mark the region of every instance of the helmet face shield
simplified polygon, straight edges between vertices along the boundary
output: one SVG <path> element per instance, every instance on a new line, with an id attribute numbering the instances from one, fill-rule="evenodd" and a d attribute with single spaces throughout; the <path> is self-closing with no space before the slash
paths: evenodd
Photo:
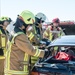
<path id="1" fill-rule="evenodd" d="M 44 21 L 35 17 L 35 23 L 43 23 Z"/>

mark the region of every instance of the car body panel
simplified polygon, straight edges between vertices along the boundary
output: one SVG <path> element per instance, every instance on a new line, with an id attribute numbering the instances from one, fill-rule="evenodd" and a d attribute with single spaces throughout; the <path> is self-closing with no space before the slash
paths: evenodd
<path id="1" fill-rule="evenodd" d="M 54 58 L 54 55 L 52 55 L 46 59 L 43 60 L 45 61 L 39 62 L 39 61 L 35 64 L 34 68 L 35 67 L 33 71 L 36 72 L 41 73 L 38 75 L 44 74 L 49 75 L 47 74 L 51 75 L 49 74 L 52 73 L 52 75 L 59 75 L 56 73 L 61 73 L 61 75 L 63 74 L 67 75 L 71 75 L 75 74 L 75 60 L 67 60 L 69 61 L 63 60 L 58 60 Z M 61 52 L 61 47 L 64 47 L 66 51 L 68 47 L 71 48 L 72 47 L 74 51 L 74 55 L 75 53 L 75 35 L 64 35 L 66 36 L 62 36 L 58 38 L 51 42 L 49 46 L 47 46 L 51 48 L 49 49 L 52 51 L 54 50 L 51 50 L 53 48 L 54 49 L 54 47 L 58 47 L 57 53 L 56 54 L 59 52 Z"/>

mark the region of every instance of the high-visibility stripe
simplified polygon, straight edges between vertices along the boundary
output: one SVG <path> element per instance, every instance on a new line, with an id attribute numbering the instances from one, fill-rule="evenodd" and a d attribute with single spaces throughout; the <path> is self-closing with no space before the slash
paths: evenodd
<path id="1" fill-rule="evenodd" d="M 37 60 L 35 59 L 39 57 L 36 57 L 32 56 L 31 59 L 33 60 Z"/>
<path id="2" fill-rule="evenodd" d="M 2 31 L 0 29 L 0 34 L 2 34 Z"/>
<path id="3" fill-rule="evenodd" d="M 32 40 L 34 36 L 33 34 L 30 38 L 30 40 Z"/>
<path id="4" fill-rule="evenodd" d="M 27 64 L 25 65 L 24 66 L 24 70 L 25 72 L 29 73 L 28 68 L 28 64 Z M 24 60 L 26 62 L 28 62 L 28 55 L 29 54 L 25 53 Z"/>
<path id="5" fill-rule="evenodd" d="M 9 70 L 10 71 L 6 70 L 5 69 L 5 74 L 28 74 L 28 72 L 21 71 Z"/>
<path id="6" fill-rule="evenodd" d="M 31 64 L 35 64 L 37 62 L 38 58 L 39 57 L 34 56 L 31 56 Z M 34 46 L 35 51 L 38 47 L 39 46 Z"/>
<path id="7" fill-rule="evenodd" d="M 35 35 L 31 32 L 29 36 L 28 36 L 31 41 L 32 39 L 34 36 Z"/>
<path id="8" fill-rule="evenodd" d="M 36 48 L 38 51 L 38 53 L 36 57 L 38 57 L 40 55 L 41 51 L 42 50 L 38 49 L 37 45 Z"/>
<path id="9" fill-rule="evenodd" d="M 28 37 L 30 38 L 33 34 L 32 31 Z"/>
<path id="10" fill-rule="evenodd" d="M 35 52 L 34 56 L 37 57 L 40 55 L 41 51 L 38 49 L 36 49 L 36 54 Z"/>
<path id="11" fill-rule="evenodd" d="M 0 56 L 0 59 L 5 59 L 5 56 Z"/>
<path id="12" fill-rule="evenodd" d="M 52 38 L 53 38 L 52 31 L 50 32 L 50 34 L 49 34 L 49 40 L 52 41 Z M 56 32 L 59 38 L 61 35 L 59 31 Z M 57 32 L 59 32 L 58 34 Z"/>
<path id="13" fill-rule="evenodd" d="M 47 36 L 48 36 L 48 34 L 45 30 L 44 34 Z"/>
<path id="14" fill-rule="evenodd" d="M 31 63 L 35 63 L 34 64 L 37 62 L 38 58 L 39 57 L 36 57 L 32 56 L 31 59 Z"/>
<path id="15" fill-rule="evenodd" d="M 51 42 L 53 37 L 51 32 L 49 35 L 49 39 Z"/>
<path id="16" fill-rule="evenodd" d="M 6 37 L 5 36 L 1 36 L 1 38 L 2 48 L 5 48 L 6 46 Z"/>
<path id="17" fill-rule="evenodd" d="M 10 41 L 8 47 L 9 45 L 9 47 L 6 53 L 6 65 L 7 63 L 6 67 L 8 71 L 10 68 L 10 57 L 11 47 L 11 43 Z"/>
<path id="18" fill-rule="evenodd" d="M 2 33 L 1 29 L 0 31 L 0 48 L 6 48 L 6 35 Z"/>
<path id="19" fill-rule="evenodd" d="M 37 57 L 38 51 L 38 49 L 36 49 L 36 53 L 33 55 Z"/>

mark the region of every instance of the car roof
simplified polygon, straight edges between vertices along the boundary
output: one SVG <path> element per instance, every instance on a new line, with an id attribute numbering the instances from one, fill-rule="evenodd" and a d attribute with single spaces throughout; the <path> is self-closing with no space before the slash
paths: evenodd
<path id="1" fill-rule="evenodd" d="M 64 35 L 66 36 L 62 36 L 58 38 L 51 42 L 52 43 L 48 46 L 75 46 L 75 35 Z"/>

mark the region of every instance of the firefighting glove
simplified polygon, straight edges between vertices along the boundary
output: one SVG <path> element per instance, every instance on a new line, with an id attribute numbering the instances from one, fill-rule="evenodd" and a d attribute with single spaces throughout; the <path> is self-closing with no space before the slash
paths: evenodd
<path id="1" fill-rule="evenodd" d="M 50 50 L 45 50 L 44 58 L 48 58 L 50 56 L 51 52 Z"/>
<path id="2" fill-rule="evenodd" d="M 45 47 L 37 47 L 40 49 L 45 50 Z"/>
<path id="3" fill-rule="evenodd" d="M 43 58 L 39 58 L 39 63 L 42 63 L 43 62 L 50 56 L 51 52 L 52 51 L 45 50 L 45 53 Z"/>
<path id="4" fill-rule="evenodd" d="M 4 49 L 0 48 L 0 55 L 3 56 L 4 54 L 3 50 Z"/>

